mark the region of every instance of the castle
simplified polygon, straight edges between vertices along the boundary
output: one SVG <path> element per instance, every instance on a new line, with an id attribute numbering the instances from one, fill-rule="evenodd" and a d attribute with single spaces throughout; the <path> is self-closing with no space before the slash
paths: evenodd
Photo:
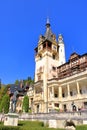
<path id="1" fill-rule="evenodd" d="M 37 47 L 35 49 L 35 80 L 34 87 L 30 87 L 27 93 L 29 97 L 30 108 L 32 109 L 32 112 L 37 113 L 48 113 L 55 110 L 62 111 L 70 111 L 75 110 L 86 109 L 87 107 L 87 54 L 80 55 L 75 52 L 71 54 L 70 58 L 69 58 L 68 62 L 66 62 L 65 53 L 65 48 L 63 38 L 63 37 L 60 33 L 57 40 L 55 35 L 52 32 L 50 23 L 48 18 L 47 20 L 46 27 L 46 31 L 44 35 L 40 35 Z"/>

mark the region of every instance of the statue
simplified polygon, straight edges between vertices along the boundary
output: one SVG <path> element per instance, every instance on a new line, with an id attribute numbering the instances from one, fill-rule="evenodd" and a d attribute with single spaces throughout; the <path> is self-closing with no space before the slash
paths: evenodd
<path id="1" fill-rule="evenodd" d="M 10 102 L 9 113 L 15 113 L 16 111 L 16 106 L 18 99 L 19 98 L 17 97 L 24 96 L 29 88 L 29 87 L 26 83 L 26 86 L 23 85 L 23 82 L 20 82 L 19 86 L 11 86 L 14 88 L 14 92 L 13 89 L 10 88 L 9 91 L 10 98 Z M 12 91 L 11 92 L 11 90 L 12 90 Z"/>
<path id="2" fill-rule="evenodd" d="M 75 109 L 77 109 L 75 103 L 74 105 L 74 100 L 71 105 L 72 105 L 72 110 L 73 112 L 77 110 Z"/>
<path id="3" fill-rule="evenodd" d="M 16 106 L 18 93 L 19 93 L 16 87 L 15 86 L 15 90 L 12 97 L 11 96 L 10 103 L 9 112 L 14 113 L 16 112 Z"/>

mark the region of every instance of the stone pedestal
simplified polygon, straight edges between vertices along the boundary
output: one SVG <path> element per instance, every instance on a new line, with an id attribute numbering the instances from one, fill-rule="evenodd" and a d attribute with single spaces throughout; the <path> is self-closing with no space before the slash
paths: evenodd
<path id="1" fill-rule="evenodd" d="M 4 121 L 4 125 L 7 126 L 17 126 L 18 124 L 18 114 L 16 113 L 9 113 L 5 115 Z"/>
<path id="2" fill-rule="evenodd" d="M 77 129 L 73 126 L 69 126 L 65 127 L 65 130 L 75 130 Z"/>
<path id="3" fill-rule="evenodd" d="M 49 128 L 57 128 L 57 120 L 49 120 Z"/>
<path id="4" fill-rule="evenodd" d="M 86 124 L 87 126 L 87 120 L 83 120 L 83 124 Z"/>

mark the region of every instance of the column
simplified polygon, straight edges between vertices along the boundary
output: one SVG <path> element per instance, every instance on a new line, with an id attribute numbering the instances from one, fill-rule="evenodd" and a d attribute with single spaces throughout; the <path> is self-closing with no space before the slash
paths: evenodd
<path id="1" fill-rule="evenodd" d="M 79 83 L 77 82 L 76 81 L 77 85 L 77 94 L 80 94 Z"/>
<path id="2" fill-rule="evenodd" d="M 59 87 L 58 90 L 58 94 L 57 92 L 58 95 L 58 99 L 59 97 Z"/>
<path id="3" fill-rule="evenodd" d="M 48 101 L 50 98 L 50 88 L 48 88 Z"/>
<path id="4" fill-rule="evenodd" d="M 52 98 L 54 98 L 54 85 L 52 88 Z"/>
<path id="5" fill-rule="evenodd" d="M 62 88 L 63 87 L 59 86 L 59 101 L 61 101 L 62 97 Z M 59 107 L 59 109 L 62 110 L 62 104 L 60 102 Z"/>
<path id="6" fill-rule="evenodd" d="M 41 106 L 41 102 L 39 105 L 39 112 L 42 112 L 41 109 L 42 111 Z"/>
<path id="7" fill-rule="evenodd" d="M 63 87 L 59 86 L 59 99 L 62 98 L 62 88 Z"/>
<path id="8" fill-rule="evenodd" d="M 36 95 L 35 91 L 35 87 L 33 93 L 34 91 L 34 100 L 35 98 L 35 93 Z"/>
<path id="9" fill-rule="evenodd" d="M 68 96 L 70 96 L 70 88 L 69 84 L 67 84 Z"/>

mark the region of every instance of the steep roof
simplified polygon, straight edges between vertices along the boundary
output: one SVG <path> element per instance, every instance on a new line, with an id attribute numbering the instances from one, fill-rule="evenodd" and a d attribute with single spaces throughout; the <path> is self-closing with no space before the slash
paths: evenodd
<path id="1" fill-rule="evenodd" d="M 53 42 L 57 44 L 56 35 L 52 33 L 51 27 L 48 17 L 47 19 L 46 26 L 46 30 L 44 35 L 40 35 L 38 43 L 39 45 L 43 43 L 45 40 L 50 40 L 48 41 Z M 35 50 L 37 49 L 36 47 Z"/>
<path id="2" fill-rule="evenodd" d="M 18 94 L 23 96 L 26 92 L 28 88 L 29 90 L 29 86 L 23 86 L 21 89 L 20 84 L 18 85 L 12 84 L 10 88 L 10 92 L 12 95 L 15 91 L 16 90 L 20 93 Z"/>

